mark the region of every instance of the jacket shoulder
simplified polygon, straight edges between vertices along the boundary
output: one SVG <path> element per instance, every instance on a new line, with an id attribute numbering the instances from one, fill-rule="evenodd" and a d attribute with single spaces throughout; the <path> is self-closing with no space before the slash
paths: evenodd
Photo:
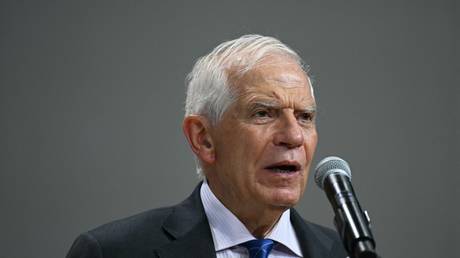
<path id="1" fill-rule="evenodd" d="M 174 207 L 169 207 L 154 209 L 122 219 L 107 223 L 80 235 L 74 242 L 66 258 L 82 257 L 86 258 L 119 257 L 144 257 L 151 256 L 153 249 L 169 242 L 172 237 L 162 229 L 162 225 L 165 219 L 170 215 Z"/>
<path id="2" fill-rule="evenodd" d="M 340 241 L 340 239 L 338 233 L 334 230 L 328 227 L 323 226 L 309 221 L 308 220 L 304 220 L 304 221 L 309 228 L 319 237 L 322 238 L 326 238 L 331 241 Z"/>
<path id="3" fill-rule="evenodd" d="M 323 243 L 327 243 L 327 242 L 331 243 L 329 251 L 329 257 L 332 257 L 343 258 L 347 257 L 347 254 L 345 250 L 341 239 L 336 231 L 332 229 L 312 222 L 306 221 L 305 222 L 307 225 Z"/>
<path id="4" fill-rule="evenodd" d="M 348 257 L 338 233 L 334 230 L 324 226 L 308 221 L 303 218 L 293 209 L 291 212 L 291 221 L 296 229 L 298 236 L 300 241 L 304 243 L 305 245 L 303 249 L 304 254 L 306 253 L 314 257 L 343 258 Z"/>

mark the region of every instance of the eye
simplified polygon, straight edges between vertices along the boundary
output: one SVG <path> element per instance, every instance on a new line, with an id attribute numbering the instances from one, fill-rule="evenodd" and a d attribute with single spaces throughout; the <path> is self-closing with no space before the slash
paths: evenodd
<path id="1" fill-rule="evenodd" d="M 254 117 L 259 118 L 270 117 L 270 114 L 268 110 L 256 110 L 253 115 Z"/>
<path id="2" fill-rule="evenodd" d="M 267 123 L 275 119 L 276 115 L 276 111 L 273 109 L 263 107 L 265 108 L 258 108 L 254 109 L 251 113 L 251 118 L 254 123 L 261 124 Z"/>
<path id="3" fill-rule="evenodd" d="M 314 119 L 314 113 L 312 112 L 302 112 L 298 114 L 297 119 L 301 122 L 305 123 L 312 122 Z"/>

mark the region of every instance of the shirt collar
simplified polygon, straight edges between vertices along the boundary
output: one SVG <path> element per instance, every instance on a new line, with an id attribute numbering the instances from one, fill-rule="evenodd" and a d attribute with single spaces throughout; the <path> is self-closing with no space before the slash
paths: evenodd
<path id="1" fill-rule="evenodd" d="M 205 179 L 200 190 L 201 196 L 201 200 L 203 204 L 205 212 L 209 222 L 216 252 L 238 245 L 247 241 L 255 239 L 255 237 L 251 234 L 240 220 L 218 200 L 209 187 Z M 290 209 L 287 209 L 281 216 L 279 220 L 270 233 L 266 237 L 284 245 L 297 255 L 301 257 L 302 255 L 301 249 L 293 227 L 290 221 Z"/>

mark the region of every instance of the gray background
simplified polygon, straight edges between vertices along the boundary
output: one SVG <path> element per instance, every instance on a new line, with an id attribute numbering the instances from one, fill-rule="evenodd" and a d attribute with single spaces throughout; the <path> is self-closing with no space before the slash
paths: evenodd
<path id="1" fill-rule="evenodd" d="M 199 180 L 195 176 L 193 159 L 181 131 L 184 96 L 184 78 L 197 58 L 221 42 L 248 33 L 259 33 L 278 37 L 299 52 L 312 67 L 319 107 L 318 127 L 320 139 L 315 161 L 332 154 L 341 156 L 351 162 L 354 185 L 363 206 L 370 211 L 379 251 L 383 257 L 459 257 L 458 187 L 459 179 L 459 82 L 458 75 L 459 7 L 454 1 L 401 1 L 224 1 L 197 2 L 193 1 L 155 3 L 151 1 L 2 1 L 0 5 L 0 206 L 0 257 L 63 257 L 78 234 L 103 223 L 149 209 L 178 202 L 190 193 Z M 331 227 L 333 214 L 324 194 L 317 189 L 310 177 L 307 192 L 298 207 L 303 217 Z"/>

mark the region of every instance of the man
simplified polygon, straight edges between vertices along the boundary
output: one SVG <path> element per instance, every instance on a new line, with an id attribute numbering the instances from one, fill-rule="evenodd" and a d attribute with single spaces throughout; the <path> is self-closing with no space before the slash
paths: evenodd
<path id="1" fill-rule="evenodd" d="M 204 179 L 188 199 L 176 206 L 153 210 L 105 225 L 81 235 L 74 244 L 66 257 L 219 257 L 272 257 L 345 258 L 346 254 L 336 233 L 323 227 L 304 221 L 292 207 L 298 202 L 304 191 L 317 140 L 315 121 L 315 101 L 310 80 L 303 68 L 301 59 L 295 52 L 276 39 L 257 35 L 247 35 L 240 38 L 222 43 L 210 53 L 198 60 L 188 77 L 187 85 L 186 113 L 183 124 L 183 131 L 192 150 L 196 155 L 198 172 Z"/>

